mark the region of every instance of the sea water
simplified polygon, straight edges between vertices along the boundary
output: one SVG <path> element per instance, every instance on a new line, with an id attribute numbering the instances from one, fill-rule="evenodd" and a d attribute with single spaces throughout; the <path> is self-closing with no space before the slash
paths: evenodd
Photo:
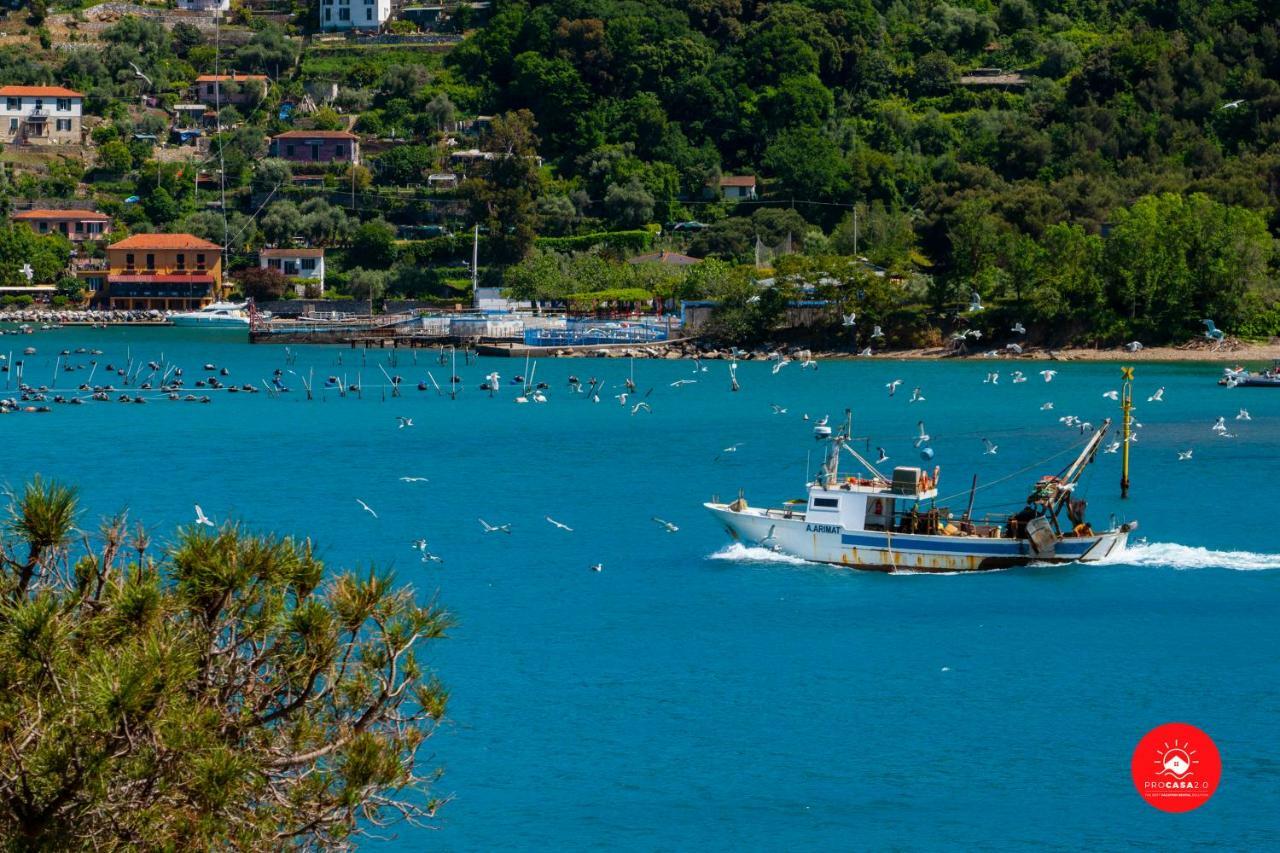
<path id="1" fill-rule="evenodd" d="M 260 387 L 279 367 L 287 394 L 210 392 L 213 403 L 96 403 L 0 418 L 9 485 L 38 473 L 79 485 L 89 522 L 124 507 L 163 540 L 200 505 L 213 518 L 316 539 L 330 567 L 384 566 L 455 612 L 459 626 L 427 656 L 452 691 L 451 716 L 423 755 L 446 770 L 436 793 L 453 795 L 434 830 L 399 828 L 374 848 L 727 850 L 734 849 L 1164 849 L 1204 845 L 1257 850 L 1274 844 L 1280 825 L 1275 807 L 1280 581 L 1280 392 L 1217 387 L 1220 366 L 1138 364 L 1131 498 L 1118 499 L 1119 455 L 1101 453 L 1080 484 L 1093 524 L 1139 519 L 1132 549 L 1107 564 L 1036 567 L 965 576 L 859 574 L 732 544 L 700 504 L 714 496 L 765 505 L 800 496 L 823 454 L 812 421 L 851 410 L 859 448 L 898 464 L 941 465 L 941 492 L 960 513 L 977 472 L 976 513 L 1019 508 L 1038 476 L 1060 471 L 1083 439 L 1058 419 L 1070 414 L 1097 424 L 1118 414 L 1119 365 L 1102 363 L 825 361 L 815 370 L 742 362 L 733 394 L 725 362 L 539 360 L 534 380 L 549 382 L 546 404 L 515 404 L 523 360 L 458 361 L 464 389 L 456 400 L 415 389 L 420 380 L 447 388 L 451 369 L 432 352 L 245 345 L 242 334 L 163 329 L 62 329 L 0 340 L 9 363 L 23 359 L 26 382 L 70 389 L 88 379 L 90 355 L 57 356 L 65 348 L 101 348 L 94 384 L 104 382 L 105 364 L 179 363 L 190 388 L 208 362 Z M 1130 780 L 1130 756 L 1145 731 L 1174 720 L 1209 732 L 1224 758 L 1220 790 L 1192 814 L 1166 815 L 1143 803 Z M 599 404 L 569 390 L 568 376 L 602 380 Z M 923 463 L 911 441 L 923 419 L 935 458 Z M 410 543 L 424 536 L 444 564 L 423 564 Z M 360 397 L 322 388 L 328 376 L 363 385 Z M 503 377 L 496 398 L 477 389 L 493 369 Z M 477 519 L 511 526 L 512 534 L 484 534 Z M 617 401 L 632 370 L 639 393 Z M 394 397 L 382 371 L 405 379 Z M 1210 429 L 1223 416 L 1231 439 Z"/>

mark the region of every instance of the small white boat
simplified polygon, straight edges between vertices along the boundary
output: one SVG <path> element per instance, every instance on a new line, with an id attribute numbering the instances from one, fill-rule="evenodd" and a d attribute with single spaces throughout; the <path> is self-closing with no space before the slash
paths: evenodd
<path id="1" fill-rule="evenodd" d="M 249 328 L 250 318 L 246 303 L 216 302 L 194 311 L 178 313 L 169 317 L 170 322 L 175 326 L 202 327 Z"/>
<path id="2" fill-rule="evenodd" d="M 1071 499 L 1080 475 L 1092 460 L 1111 422 L 1107 419 L 1090 438 L 1077 458 L 1057 476 L 1046 476 L 1037 481 L 1024 509 L 1015 514 L 975 520 L 971 516 L 974 487 L 969 493 L 969 509 L 959 518 L 936 504 L 939 469 L 930 474 L 915 467 L 897 467 L 889 479 L 849 446 L 849 420 L 832 439 L 829 453 L 818 477 L 808 487 L 808 501 L 793 501 L 780 508 L 751 508 L 742 496 L 728 504 L 715 501 L 704 504 L 735 540 L 811 561 L 877 571 L 960 572 L 987 570 L 1032 564 L 1099 561 L 1124 548 L 1138 522 L 1129 522 L 1098 533 L 1084 520 L 1084 501 Z M 868 476 L 840 477 L 837 466 L 842 447 L 863 465 Z M 1065 508 L 1066 525 L 1058 518 Z"/>

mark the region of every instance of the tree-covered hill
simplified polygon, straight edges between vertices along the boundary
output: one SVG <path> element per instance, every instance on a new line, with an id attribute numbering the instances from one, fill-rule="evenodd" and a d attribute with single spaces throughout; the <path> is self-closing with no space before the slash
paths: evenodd
<path id="1" fill-rule="evenodd" d="M 1269 287 L 1270 233 L 1278 227 L 1276 196 L 1280 167 L 1280 38 L 1277 3 L 1031 0 L 956 2 L 837 0 L 754 2 L 750 0 L 557 0 L 548 3 L 500 2 L 491 21 L 447 57 L 453 73 L 479 89 L 478 111 L 532 110 L 543 155 L 553 160 L 560 181 L 544 188 L 543 208 L 573 204 L 622 221 L 630 203 L 656 220 L 715 219 L 724 212 L 703 200 L 705 184 L 720 174 L 759 174 L 762 202 L 786 203 L 813 225 L 836 230 L 854 202 L 865 205 L 864 222 L 907 239 L 864 240 L 859 250 L 891 268 L 923 261 L 937 278 L 996 297 L 1014 276 L 1029 286 L 1028 255 L 1062 252 L 1065 239 L 1082 243 L 1078 256 L 1102 251 L 1089 243 L 1122 224 L 1131 232 L 1148 222 L 1147 240 L 1189 224 L 1164 201 L 1129 210 L 1146 195 L 1204 193 L 1201 214 L 1217 203 L 1243 209 L 1224 214 L 1245 223 L 1231 238 L 1261 240 L 1262 267 L 1253 266 L 1248 286 Z M 965 76 L 992 67 L 1005 72 L 1002 86 Z M 739 204 L 730 214 L 750 214 L 754 206 Z"/>

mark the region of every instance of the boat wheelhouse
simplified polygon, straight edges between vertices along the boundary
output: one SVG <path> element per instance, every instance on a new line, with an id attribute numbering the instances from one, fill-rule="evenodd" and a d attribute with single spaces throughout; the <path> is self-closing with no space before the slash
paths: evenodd
<path id="1" fill-rule="evenodd" d="M 1098 561 L 1124 548 L 1135 521 L 1096 534 L 1084 518 L 1085 503 L 1072 497 L 1080 475 L 1093 458 L 1111 422 L 1107 420 L 1089 438 L 1077 458 L 1058 475 L 1043 477 L 1036 483 L 1024 509 L 1015 514 L 975 519 L 971 514 L 976 481 L 969 493 L 969 506 L 961 516 L 936 505 L 940 472 L 902 465 L 886 477 L 849 445 L 849 420 L 830 441 L 830 449 L 820 475 L 809 485 L 807 501 L 776 508 L 751 508 L 742 496 L 728 504 L 715 501 L 704 504 L 735 540 L 815 562 L 882 571 L 955 572 L 986 570 L 1045 562 Z M 841 476 L 837 468 L 842 450 L 851 454 L 866 471 L 862 476 Z"/>

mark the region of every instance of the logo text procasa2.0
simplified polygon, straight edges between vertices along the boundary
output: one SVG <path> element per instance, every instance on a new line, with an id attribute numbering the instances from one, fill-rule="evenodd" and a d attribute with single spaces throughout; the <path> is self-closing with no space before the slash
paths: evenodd
<path id="1" fill-rule="evenodd" d="M 1206 733 L 1191 725 L 1180 723 L 1169 723 L 1153 729 L 1139 743 L 1132 757 L 1131 769 L 1135 786 L 1142 797 L 1155 808 L 1169 812 L 1185 812 L 1200 807 L 1216 792 L 1221 775 L 1221 759 L 1216 746 Z"/>

